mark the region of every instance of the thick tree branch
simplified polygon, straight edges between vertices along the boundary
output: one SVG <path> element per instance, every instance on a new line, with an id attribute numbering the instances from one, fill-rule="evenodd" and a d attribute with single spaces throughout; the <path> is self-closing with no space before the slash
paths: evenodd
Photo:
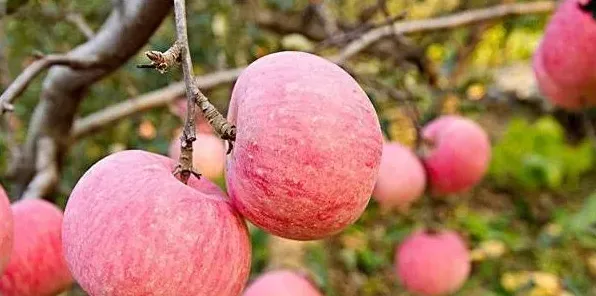
<path id="1" fill-rule="evenodd" d="M 185 86 L 183 82 L 177 82 L 167 87 L 150 92 L 134 98 L 129 99 L 91 114 L 81 119 L 75 121 L 71 136 L 75 140 L 88 135 L 95 131 L 135 114 L 164 106 L 185 94 Z M 202 89 L 210 89 L 222 84 L 234 82 L 244 68 L 237 68 L 213 73 L 197 77 L 195 79 L 197 86 Z"/>
<path id="2" fill-rule="evenodd" d="M 36 76 L 49 67 L 58 65 L 65 66 L 75 69 L 86 69 L 101 66 L 101 60 L 95 56 L 82 57 L 54 54 L 44 56 L 30 64 L 9 86 L 0 97 L 0 114 L 2 114 L 13 109 L 12 103 L 21 95 Z"/>
<path id="3" fill-rule="evenodd" d="M 555 7 L 555 2 L 551 1 L 541 1 L 537 2 L 508 4 L 499 5 L 482 9 L 471 10 L 446 16 L 429 19 L 398 22 L 369 31 L 350 43 L 337 55 L 330 59 L 337 63 L 341 64 L 351 57 L 365 49 L 372 44 L 381 39 L 389 36 L 395 34 L 419 33 L 434 30 L 445 29 L 449 29 L 471 24 L 509 16 L 536 13 L 547 13 L 552 11 Z"/>
<path id="4" fill-rule="evenodd" d="M 32 116 L 27 137 L 18 165 L 15 169 L 13 194 L 15 198 L 26 197 L 38 197 L 46 196 L 54 190 L 56 183 L 54 178 L 42 178 L 47 171 L 40 169 L 46 158 L 51 160 L 52 165 L 44 165 L 43 167 L 55 167 L 59 170 L 70 141 L 65 135 L 69 135 L 78 106 L 91 85 L 117 69 L 139 50 L 147 41 L 171 9 L 171 1 L 126 0 L 115 6 L 110 16 L 92 39 L 74 49 L 66 55 L 72 59 L 85 59 L 96 56 L 101 67 L 87 69 L 58 66 L 52 67 L 44 81 L 39 103 Z M 55 152 L 42 150 L 46 145 L 55 148 Z"/>

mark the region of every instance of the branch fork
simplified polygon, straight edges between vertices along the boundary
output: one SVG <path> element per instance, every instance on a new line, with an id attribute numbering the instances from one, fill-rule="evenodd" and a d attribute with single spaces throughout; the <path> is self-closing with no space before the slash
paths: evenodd
<path id="1" fill-rule="evenodd" d="M 151 60 L 150 64 L 136 66 L 139 68 L 153 68 L 163 74 L 171 67 L 181 64 L 184 76 L 184 81 L 186 89 L 187 107 L 187 113 L 183 132 L 180 141 L 181 145 L 180 147 L 181 151 L 177 166 L 173 169 L 173 174 L 179 177 L 180 181 L 186 184 L 191 175 L 200 178 L 201 174 L 193 168 L 193 143 L 196 139 L 196 127 L 195 123 L 196 111 L 195 107 L 199 107 L 205 117 L 222 139 L 230 141 L 228 154 L 233 147 L 231 141 L 235 140 L 236 132 L 236 128 L 230 123 L 225 118 L 209 101 L 207 97 L 200 91 L 193 73 L 192 62 L 190 54 L 188 42 L 185 0 L 174 0 L 174 6 L 177 40 L 166 52 L 152 51 L 148 51 L 144 54 Z"/>

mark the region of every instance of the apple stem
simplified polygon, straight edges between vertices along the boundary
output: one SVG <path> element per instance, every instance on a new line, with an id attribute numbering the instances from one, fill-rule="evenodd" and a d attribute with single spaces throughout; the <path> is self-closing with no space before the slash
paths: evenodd
<path id="1" fill-rule="evenodd" d="M 196 139 L 195 115 L 196 113 L 195 106 L 195 99 L 200 91 L 195 83 L 191 58 L 188 43 L 186 12 L 185 0 L 174 0 L 174 7 L 177 39 L 176 43 L 180 49 L 180 61 L 182 65 L 184 80 L 186 88 L 187 106 L 187 112 L 183 132 L 181 138 L 181 151 L 179 159 L 179 163 L 174 173 L 178 173 L 180 181 L 187 185 L 188 180 L 193 172 L 193 143 Z"/>
<path id="2" fill-rule="evenodd" d="M 228 141 L 229 145 L 227 154 L 231 152 L 236 136 L 236 127 L 232 124 L 211 104 L 209 100 L 201 91 L 194 76 L 191 57 L 188 42 L 188 38 L 185 0 L 174 0 L 174 8 L 177 40 L 166 52 L 154 51 L 148 51 L 144 53 L 152 63 L 143 65 L 137 65 L 138 68 L 142 68 L 155 69 L 163 74 L 170 68 L 178 64 L 182 64 L 183 75 L 186 89 L 187 107 L 187 112 L 183 132 L 180 138 L 181 144 L 181 151 L 177 166 L 172 173 L 179 177 L 180 181 L 186 184 L 191 175 L 195 175 L 198 179 L 202 175 L 193 169 L 193 143 L 196 139 L 196 126 L 195 122 L 196 114 L 196 107 L 198 107 L 214 130 L 218 134 L 221 139 Z"/>
<path id="3" fill-rule="evenodd" d="M 177 41 L 180 45 L 181 49 L 181 60 L 186 88 L 186 93 L 188 101 L 187 115 L 185 127 L 182 141 L 190 142 L 191 145 L 195 138 L 194 120 L 195 116 L 195 105 L 199 108 L 209 123 L 220 138 L 229 142 L 228 154 L 233 146 L 232 142 L 236 139 L 236 127 L 232 124 L 211 104 L 209 100 L 201 91 L 198 86 L 194 77 L 191 58 L 189 50 L 187 30 L 186 11 L 185 0 L 174 0 L 174 7 L 176 23 Z M 183 148 L 187 145 L 183 143 Z M 191 153 L 193 148 L 190 148 Z"/>

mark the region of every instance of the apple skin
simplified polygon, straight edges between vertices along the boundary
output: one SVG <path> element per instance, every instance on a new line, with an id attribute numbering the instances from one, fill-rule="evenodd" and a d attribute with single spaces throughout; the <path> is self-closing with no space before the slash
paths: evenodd
<path id="1" fill-rule="evenodd" d="M 423 128 L 422 135 L 430 144 L 431 148 L 423 157 L 423 162 L 427 172 L 429 186 L 434 195 L 439 196 L 459 193 L 469 190 L 483 178 L 488 168 L 491 155 L 490 141 L 485 131 L 475 122 L 466 118 L 454 115 L 446 115 L 433 120 Z"/>
<path id="2" fill-rule="evenodd" d="M 382 208 L 387 209 L 396 208 L 403 211 L 407 211 L 413 202 L 423 195 L 426 185 L 426 177 L 423 165 L 417 156 L 408 148 L 397 142 L 384 144 L 383 153 L 380 166 L 379 174 L 373 194 L 373 198 L 378 201 Z"/>
<path id="3" fill-rule="evenodd" d="M 243 296 L 322 296 L 322 295 L 307 278 L 293 271 L 281 269 L 282 270 L 273 270 L 261 275 L 252 282 L 243 293 Z"/>
<path id="4" fill-rule="evenodd" d="M 370 100 L 354 79 L 340 67 L 320 57 L 307 53 L 290 51 L 271 54 L 256 60 L 242 72 L 234 87 L 228 115 L 229 121 L 236 125 L 237 133 L 234 149 L 228 156 L 226 168 L 226 179 L 228 192 L 236 208 L 252 223 L 271 234 L 294 240 L 315 240 L 334 235 L 358 219 L 369 202 L 377 176 L 382 150 L 382 135 L 378 119 Z"/>
<path id="5" fill-rule="evenodd" d="M 233 208 L 224 193 L 215 185 L 205 178 L 197 179 L 192 175 L 187 186 L 180 182 L 172 173 L 176 165 L 175 161 L 167 157 L 139 150 L 127 150 L 110 155 L 93 165 L 76 184 L 67 203 L 63 227 L 63 241 L 66 260 L 76 280 L 87 293 L 96 296 L 205 296 L 210 295 L 239 296 L 249 278 L 251 247 L 246 223 Z"/>
<path id="6" fill-rule="evenodd" d="M 13 203 L 11 207 L 14 219 L 14 243 L 11 257 L 8 265 L 0 280 L 0 295 L 7 296 L 53 296 L 68 289 L 74 283 L 64 258 L 61 240 L 61 233 L 63 217 L 62 211 L 54 205 L 41 199 L 26 199 Z"/>
<path id="7" fill-rule="evenodd" d="M 408 291 L 427 296 L 450 295 L 461 288 L 470 275 L 471 265 L 470 253 L 463 240 L 455 231 L 444 231 L 437 233 L 430 233 L 423 231 L 417 231 L 407 237 L 397 249 L 395 260 L 396 272 L 401 282 Z"/>
<path id="8" fill-rule="evenodd" d="M 596 63 L 596 55 L 592 54 L 596 51 L 596 21 L 590 13 L 580 8 L 580 4 L 586 5 L 589 1 L 569 0 L 563 0 L 559 5 L 546 26 L 543 37 L 533 57 L 533 66 L 539 89 L 554 105 L 570 110 L 577 110 L 587 107 L 596 106 L 596 73 L 593 68 Z"/>
<path id="9" fill-rule="evenodd" d="M 8 197 L 4 189 L 0 184 L 0 274 L 1 276 L 8 263 L 12 250 L 13 246 L 14 234 L 14 230 L 13 217 Z"/>
<path id="10" fill-rule="evenodd" d="M 221 139 L 216 136 L 211 134 L 197 133 L 195 142 L 193 142 L 193 167 L 197 169 L 200 174 L 210 180 L 214 181 L 223 176 L 225 165 L 225 156 L 226 152 L 225 143 Z M 169 147 L 169 156 L 176 161 L 178 161 L 180 154 L 180 141 L 181 131 L 172 141 Z"/>

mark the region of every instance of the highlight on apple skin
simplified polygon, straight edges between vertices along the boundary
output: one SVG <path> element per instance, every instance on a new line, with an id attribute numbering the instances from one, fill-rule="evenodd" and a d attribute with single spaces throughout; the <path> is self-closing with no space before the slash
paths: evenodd
<path id="1" fill-rule="evenodd" d="M 373 194 L 373 198 L 378 201 L 381 207 L 386 209 L 397 208 L 403 211 L 407 211 L 413 202 L 420 198 L 424 192 L 426 185 L 426 177 L 423 165 L 413 151 L 398 142 L 384 144 L 379 173 Z"/>
<path id="2" fill-rule="evenodd" d="M 418 231 L 408 236 L 396 250 L 395 264 L 396 272 L 402 284 L 408 291 L 426 296 L 450 295 L 460 289 L 470 275 L 471 267 L 470 253 L 463 239 L 454 231 L 448 230 L 436 233 L 432 233 L 424 231 Z"/>
<path id="3" fill-rule="evenodd" d="M 382 136 L 379 122 L 373 106 L 365 93 L 354 79 L 340 67 L 320 57 L 307 53 L 290 51 L 270 54 L 255 61 L 242 72 L 233 89 L 228 118 L 237 128 L 237 136 L 226 166 L 226 179 L 228 192 L 236 208 L 251 222 L 265 231 L 284 238 L 299 240 L 319 239 L 338 233 L 360 217 L 368 203 L 377 177 L 382 151 Z"/>
<path id="4" fill-rule="evenodd" d="M 250 267 L 251 247 L 246 223 L 230 204 L 225 194 L 215 185 L 205 178 L 198 179 L 191 176 L 187 186 L 171 174 L 177 162 L 167 157 L 139 150 L 127 150 L 110 155 L 93 165 L 77 183 L 71 194 L 66 207 L 63 228 L 63 241 L 66 260 L 76 280 L 87 293 L 96 296 L 131 296 L 152 295 L 175 296 L 206 296 L 210 295 L 233 296 L 240 295 L 248 279 Z"/>
<path id="5" fill-rule="evenodd" d="M 313 296 L 323 296 L 317 289 L 306 277 L 291 270 L 279 269 L 281 270 L 273 270 L 261 275 L 252 282 L 243 293 L 243 296 Z"/>
<path id="6" fill-rule="evenodd" d="M 39 199 L 26 199 L 13 203 L 11 207 L 14 219 L 14 243 L 10 260 L 4 273 L 0 278 L 0 295 L 7 296 L 53 296 L 68 289 L 74 283 L 64 258 L 61 240 L 61 234 L 63 215 L 61 210 L 49 202 Z"/>
<path id="7" fill-rule="evenodd" d="M 554 105 L 570 110 L 577 110 L 588 107 L 596 106 L 596 74 L 593 69 L 596 62 L 596 55 L 592 54 L 596 51 L 596 22 L 590 10 L 581 8 L 590 1 L 584 0 L 563 0 L 559 5 L 546 26 L 543 37 L 533 57 L 533 67 L 539 89 Z"/>
<path id="8" fill-rule="evenodd" d="M 13 217 L 8 197 L 4 189 L 0 184 L 0 274 L 1 276 L 9 261 L 13 246 L 14 232 L 13 225 Z"/>
<path id="9" fill-rule="evenodd" d="M 212 134 L 196 133 L 196 142 L 193 142 L 193 167 L 203 176 L 210 180 L 214 181 L 223 176 L 225 165 L 225 158 L 226 150 L 224 141 Z M 168 155 L 177 162 L 180 156 L 180 141 L 181 131 L 172 141 L 169 147 Z"/>
<path id="10" fill-rule="evenodd" d="M 486 132 L 475 122 L 469 119 L 454 115 L 444 115 L 430 122 L 422 129 L 422 135 L 430 147 L 423 157 L 423 162 L 426 169 L 431 193 L 438 196 L 459 193 L 470 189 L 478 183 L 483 178 L 487 171 L 491 155 L 490 141 Z"/>

